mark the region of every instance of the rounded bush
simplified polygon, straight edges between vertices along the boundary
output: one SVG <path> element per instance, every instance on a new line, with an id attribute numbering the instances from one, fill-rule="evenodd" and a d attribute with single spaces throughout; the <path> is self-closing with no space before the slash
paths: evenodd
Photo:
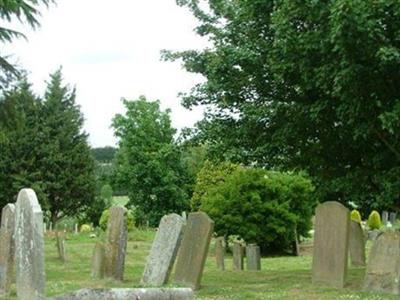
<path id="1" fill-rule="evenodd" d="M 358 210 L 354 210 L 352 211 L 351 212 L 351 220 L 355 221 L 356 222 L 361 224 L 362 220 L 360 212 Z"/>
<path id="2" fill-rule="evenodd" d="M 108 221 L 109 217 L 109 209 L 107 209 L 103 211 L 99 221 L 99 225 L 101 229 L 105 231 L 107 228 Z M 135 226 L 135 223 L 133 214 L 132 210 L 127 210 L 126 214 L 127 220 L 127 229 L 129 232 L 133 230 Z"/>
<path id="3" fill-rule="evenodd" d="M 380 214 L 376 211 L 374 209 L 369 216 L 368 221 L 368 225 L 371 230 L 378 229 L 382 226 L 381 221 Z"/>
<path id="4" fill-rule="evenodd" d="M 87 224 L 83 224 L 82 226 L 81 224 L 80 231 L 82 233 L 88 233 L 92 231 L 91 225 Z"/>

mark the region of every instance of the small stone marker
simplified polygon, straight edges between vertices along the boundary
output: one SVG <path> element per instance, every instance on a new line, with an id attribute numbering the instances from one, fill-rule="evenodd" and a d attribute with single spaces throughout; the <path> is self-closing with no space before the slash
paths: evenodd
<path id="1" fill-rule="evenodd" d="M 218 269 L 224 271 L 225 269 L 224 257 L 225 255 L 225 245 L 224 247 L 225 242 L 225 238 L 223 237 L 217 237 L 215 240 L 215 255 L 217 266 Z"/>
<path id="2" fill-rule="evenodd" d="M 382 214 L 382 222 L 385 226 L 386 225 L 389 219 L 389 213 L 387 211 L 383 211 Z"/>
<path id="3" fill-rule="evenodd" d="M 15 258 L 14 254 L 15 248 L 14 232 L 15 228 L 15 208 L 14 204 L 8 204 L 3 207 L 1 217 L 0 240 L 0 295 L 5 295 L 9 293 L 11 284 L 14 279 L 14 268 Z"/>
<path id="4" fill-rule="evenodd" d="M 364 283 L 364 288 L 371 291 L 390 293 L 396 295 L 400 295 L 400 232 L 388 231 L 378 236 L 374 243 L 370 252 Z"/>
<path id="5" fill-rule="evenodd" d="M 348 261 L 348 249 L 349 231 L 350 219 L 349 210 L 341 204 L 333 201 L 329 201 L 319 205 L 316 210 L 313 262 L 312 267 L 312 279 L 313 283 L 325 283 L 337 287 L 343 287 L 345 283 Z"/>
<path id="6" fill-rule="evenodd" d="M 257 271 L 261 270 L 261 262 L 260 247 L 255 244 L 250 244 L 246 246 L 246 254 L 247 270 L 252 271 Z"/>
<path id="7" fill-rule="evenodd" d="M 212 233 L 213 233 L 214 223 L 204 212 L 198 212 L 194 213 L 190 213 L 188 218 L 179 253 L 175 270 L 175 281 L 176 283 L 188 286 L 196 290 L 200 288 L 201 279 L 208 251 Z"/>
<path id="8" fill-rule="evenodd" d="M 195 297 L 192 289 L 188 288 L 152 288 L 148 289 L 140 288 L 136 289 L 123 288 L 119 289 L 83 289 L 61 296 L 51 298 L 51 300 L 128 300 L 126 299 L 133 300 L 191 300 Z"/>
<path id="9" fill-rule="evenodd" d="M 300 248 L 298 235 L 297 231 L 297 227 L 295 227 L 293 235 L 294 235 L 293 248 L 293 255 L 298 256 L 300 256 Z"/>
<path id="10" fill-rule="evenodd" d="M 105 260 L 105 248 L 103 244 L 101 243 L 96 243 L 96 244 L 93 251 L 92 261 L 91 276 L 93 279 L 100 279 L 104 278 Z"/>
<path id="11" fill-rule="evenodd" d="M 234 242 L 233 245 L 233 251 L 232 249 L 233 255 L 233 269 L 236 270 L 243 270 L 244 268 L 244 247 L 238 242 Z"/>
<path id="12" fill-rule="evenodd" d="M 365 260 L 366 262 L 365 253 L 365 241 L 364 232 L 362 228 L 360 223 L 354 221 L 350 221 L 349 247 L 350 255 L 350 260 L 353 266 L 364 266 L 366 265 Z"/>
<path id="13" fill-rule="evenodd" d="M 74 227 L 74 233 L 77 234 L 79 233 L 78 224 L 75 224 Z"/>
<path id="14" fill-rule="evenodd" d="M 142 278 L 141 283 L 146 285 L 159 286 L 167 283 L 179 248 L 185 223 L 187 221 L 177 214 L 171 214 L 165 216 L 161 219 L 157 233 L 150 252 Z"/>
<path id="15" fill-rule="evenodd" d="M 52 224 L 50 221 L 49 227 L 49 231 L 52 232 L 53 231 Z"/>
<path id="16" fill-rule="evenodd" d="M 56 234 L 56 239 L 57 247 L 59 258 L 62 262 L 64 262 L 66 261 L 65 244 L 65 233 L 61 233 L 57 231 Z"/>
<path id="17" fill-rule="evenodd" d="M 397 217 L 397 213 L 393 212 L 391 212 L 389 216 L 390 223 L 393 225 L 395 225 Z"/>
<path id="18" fill-rule="evenodd" d="M 109 216 L 107 228 L 107 240 L 105 248 L 105 276 L 111 278 L 122 281 L 123 277 L 124 269 L 127 240 L 126 211 L 127 212 L 126 208 L 121 206 L 115 206 L 109 209 Z"/>
<path id="19" fill-rule="evenodd" d="M 19 193 L 15 208 L 15 243 L 16 275 L 16 286 L 18 299 L 29 300 L 40 300 L 45 298 L 45 279 L 44 256 L 43 225 L 43 214 L 35 193 L 32 189 L 22 189 Z"/>

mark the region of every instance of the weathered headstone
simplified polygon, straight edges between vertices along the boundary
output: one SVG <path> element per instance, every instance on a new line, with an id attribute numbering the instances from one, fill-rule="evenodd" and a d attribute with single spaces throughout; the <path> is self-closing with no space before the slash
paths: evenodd
<path id="1" fill-rule="evenodd" d="M 316 210 L 313 259 L 312 270 L 312 279 L 313 283 L 323 283 L 338 287 L 343 287 L 345 283 L 347 271 L 348 259 L 348 249 L 349 231 L 350 219 L 349 210 L 341 204 L 337 202 L 330 201 L 319 205 Z"/>
<path id="2" fill-rule="evenodd" d="M 49 231 L 52 232 L 53 230 L 52 226 L 52 222 L 50 222 L 49 227 Z"/>
<path id="3" fill-rule="evenodd" d="M 247 270 L 252 271 L 257 271 L 261 270 L 261 262 L 260 247 L 255 244 L 250 244 L 246 246 L 246 260 Z"/>
<path id="4" fill-rule="evenodd" d="M 177 214 L 171 214 L 163 217 L 160 222 L 157 233 L 150 252 L 142 278 L 141 283 L 146 285 L 159 286 L 167 283 L 178 251 L 182 236 L 185 222 L 187 221 Z"/>
<path id="5" fill-rule="evenodd" d="M 186 227 L 179 252 L 175 272 L 175 281 L 176 283 L 188 286 L 196 290 L 200 288 L 201 279 L 210 243 L 212 232 L 213 234 L 214 222 L 203 212 L 197 212 L 195 213 L 190 213 L 188 218 Z"/>
<path id="6" fill-rule="evenodd" d="M 365 266 L 366 264 L 365 253 L 365 241 L 364 232 L 362 228 L 360 223 L 354 221 L 350 221 L 349 245 L 350 256 L 350 260 L 353 266 Z"/>
<path id="7" fill-rule="evenodd" d="M 104 278 L 105 260 L 105 248 L 103 244 L 101 243 L 96 243 L 96 244 L 93 251 L 92 260 L 91 273 L 91 277 L 94 279 L 100 279 Z"/>
<path id="8" fill-rule="evenodd" d="M 61 233 L 57 231 L 56 234 L 56 240 L 58 253 L 59 259 L 63 262 L 67 261 L 66 260 L 65 245 L 65 233 Z"/>
<path id="9" fill-rule="evenodd" d="M 18 299 L 29 300 L 40 300 L 45 298 L 45 279 L 44 256 L 43 225 L 43 214 L 34 191 L 30 189 L 22 189 L 19 193 L 15 208 L 15 248 L 16 270 L 16 286 Z"/>
<path id="10" fill-rule="evenodd" d="M 395 225 L 397 217 L 397 213 L 395 212 L 391 212 L 389 216 L 390 223 L 393 225 Z"/>
<path id="11" fill-rule="evenodd" d="M 225 264 L 224 260 L 225 252 L 225 238 L 223 237 L 217 237 L 215 240 L 215 255 L 217 266 L 218 269 L 224 271 L 225 269 Z"/>
<path id="12" fill-rule="evenodd" d="M 385 226 L 386 225 L 389 219 L 389 213 L 387 211 L 383 211 L 382 214 L 382 222 Z"/>
<path id="13" fill-rule="evenodd" d="M 371 291 L 391 293 L 391 294 L 400 295 L 400 232 L 387 231 L 378 236 L 374 243 L 370 252 L 364 283 L 364 288 Z"/>
<path id="14" fill-rule="evenodd" d="M 133 300 L 190 300 L 194 298 L 194 294 L 192 289 L 188 288 L 152 288 L 148 289 L 140 288 L 134 289 L 124 288 L 119 289 L 82 289 L 65 295 L 52 298 L 51 300 L 128 300 L 126 299 Z"/>
<path id="15" fill-rule="evenodd" d="M 15 208 L 14 204 L 7 204 L 2 210 L 1 218 L 0 239 L 0 294 L 4 295 L 9 293 L 11 284 L 14 279 L 14 266 L 15 258 L 14 254 L 15 248 L 14 232 L 15 228 Z"/>
<path id="16" fill-rule="evenodd" d="M 126 249 L 127 243 L 126 208 L 120 206 L 116 206 L 109 209 L 109 216 L 107 228 L 107 237 L 105 251 L 105 276 L 117 280 L 123 280 L 123 276 L 124 270 Z"/>
<path id="17" fill-rule="evenodd" d="M 232 254 L 233 252 L 233 269 L 236 270 L 243 270 L 244 268 L 244 247 L 238 242 L 234 242 L 233 245 Z"/>
<path id="18" fill-rule="evenodd" d="M 77 234 L 79 233 L 78 226 L 78 224 L 75 224 L 74 227 L 74 233 Z"/>

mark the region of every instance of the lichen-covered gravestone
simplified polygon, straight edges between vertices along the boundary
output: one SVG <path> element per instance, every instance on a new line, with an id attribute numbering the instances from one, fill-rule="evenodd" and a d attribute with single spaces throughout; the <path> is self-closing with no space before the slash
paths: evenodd
<path id="1" fill-rule="evenodd" d="M 214 222 L 203 212 L 197 212 L 195 213 L 190 213 L 187 222 L 186 227 L 179 252 L 175 272 L 175 282 L 192 288 L 195 290 L 200 288 L 200 284 L 207 255 L 214 226 Z"/>
<path id="2" fill-rule="evenodd" d="M 105 260 L 105 249 L 104 244 L 100 243 L 96 243 L 96 244 L 93 251 L 92 260 L 91 273 L 91 277 L 94 279 L 100 279 L 104 278 Z"/>
<path id="3" fill-rule="evenodd" d="M 45 279 L 44 256 L 43 225 L 43 214 L 34 191 L 30 189 L 22 189 L 19 193 L 15 208 L 15 248 L 16 270 L 16 286 L 18 299 L 29 300 L 37 300 L 45 299 Z"/>
<path id="4" fill-rule="evenodd" d="M 348 259 L 348 251 L 349 229 L 350 219 L 349 210 L 341 204 L 337 202 L 330 201 L 319 205 L 316 210 L 315 227 L 313 260 L 312 269 L 312 279 L 313 283 L 323 283 L 337 287 L 343 287 L 345 283 L 347 271 Z"/>
<path id="5" fill-rule="evenodd" d="M 362 228 L 360 223 L 354 221 L 350 221 L 349 247 L 350 255 L 350 260 L 353 266 L 365 266 L 365 241 L 364 232 Z"/>
<path id="6" fill-rule="evenodd" d="M 120 206 L 116 206 L 109 209 L 109 216 L 107 228 L 107 235 L 105 249 L 105 276 L 113 279 L 122 281 L 123 279 L 127 241 L 127 236 L 126 215 L 127 211 L 125 207 Z"/>
<path id="7" fill-rule="evenodd" d="M 215 255 L 217 266 L 218 269 L 224 271 L 225 269 L 225 264 L 224 259 L 225 253 L 225 249 L 224 245 L 225 241 L 224 237 L 217 237 L 215 240 Z"/>
<path id="8" fill-rule="evenodd" d="M 398 295 L 400 295 L 400 232 L 388 231 L 378 236 L 374 243 L 370 252 L 364 283 L 364 288 L 371 291 L 383 292 Z"/>
<path id="9" fill-rule="evenodd" d="M 233 269 L 236 270 L 243 270 L 244 266 L 244 247 L 238 242 L 234 242 L 233 245 L 232 254 L 233 252 Z"/>
<path id="10" fill-rule="evenodd" d="M 167 283 L 178 251 L 181 240 L 184 227 L 186 220 L 182 217 L 176 214 L 171 214 L 165 216 L 161 219 L 157 233 L 150 252 L 142 278 L 141 283 L 146 285 L 159 286 Z"/>
<path id="11" fill-rule="evenodd" d="M 257 271 L 261 270 L 261 262 L 260 247 L 255 244 L 250 244 L 246 246 L 246 254 L 247 270 L 252 271 Z"/>
<path id="12" fill-rule="evenodd" d="M 2 210 L 1 218 L 0 239 L 0 295 L 4 295 L 9 293 L 11 284 L 14 279 L 14 259 L 15 243 L 14 239 L 15 221 L 15 208 L 14 204 L 7 204 Z"/>

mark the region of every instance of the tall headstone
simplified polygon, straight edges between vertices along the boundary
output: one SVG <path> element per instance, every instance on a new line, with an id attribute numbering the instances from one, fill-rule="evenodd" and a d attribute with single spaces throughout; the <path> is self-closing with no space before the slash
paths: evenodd
<path id="1" fill-rule="evenodd" d="M 217 266 L 218 269 L 224 271 L 225 269 L 225 264 L 224 260 L 225 252 L 225 238 L 223 237 L 217 237 L 215 240 L 215 255 Z"/>
<path id="2" fill-rule="evenodd" d="M 233 252 L 233 269 L 236 270 L 243 270 L 244 268 L 244 247 L 238 242 L 234 242 L 233 245 L 232 254 Z"/>
<path id="3" fill-rule="evenodd" d="M 393 225 L 396 223 L 397 215 L 397 213 L 395 212 L 391 212 L 389 216 L 390 223 Z"/>
<path id="4" fill-rule="evenodd" d="M 192 288 L 195 290 L 200 288 L 201 280 L 206 259 L 214 226 L 214 222 L 203 212 L 198 212 L 194 213 L 190 213 L 187 222 L 178 256 L 175 272 L 175 282 Z"/>
<path id="5" fill-rule="evenodd" d="M 364 288 L 371 291 L 390 293 L 396 295 L 400 295 L 400 233 L 393 231 L 387 231 L 378 236 L 371 249 L 368 261 L 364 283 Z"/>
<path id="6" fill-rule="evenodd" d="M 32 189 L 22 189 L 19 193 L 15 208 L 15 248 L 16 270 L 16 286 L 18 299 L 29 300 L 38 300 L 45 299 L 45 279 L 44 256 L 43 225 L 43 214 L 35 193 Z"/>
<path id="7" fill-rule="evenodd" d="M 14 259 L 15 243 L 14 239 L 15 221 L 15 208 L 14 204 L 7 204 L 2 210 L 1 218 L 0 239 L 0 295 L 4 295 L 9 293 L 11 284 L 14 279 Z"/>
<path id="8" fill-rule="evenodd" d="M 349 247 L 350 255 L 350 260 L 353 266 L 365 266 L 366 264 L 365 251 L 365 239 L 364 232 L 362 228 L 360 223 L 354 221 L 350 221 Z"/>
<path id="9" fill-rule="evenodd" d="M 148 258 L 142 278 L 141 283 L 146 285 L 159 286 L 167 283 L 179 248 L 186 220 L 182 217 L 176 214 L 171 214 L 165 216 L 161 219 L 155 239 L 153 242 L 149 257 Z"/>
<path id="10" fill-rule="evenodd" d="M 66 261 L 65 244 L 65 233 L 62 233 L 57 231 L 56 234 L 56 239 L 57 247 L 59 258 L 62 262 L 64 262 Z"/>
<path id="11" fill-rule="evenodd" d="M 349 233 L 350 217 L 348 209 L 338 202 L 331 201 L 318 205 L 316 210 L 313 259 L 312 270 L 312 279 L 313 283 L 323 283 L 337 287 L 344 287 L 347 272 L 348 258 L 348 249 Z"/>
<path id="12" fill-rule="evenodd" d="M 387 211 L 383 211 L 382 214 L 382 222 L 385 226 L 386 225 L 389 219 L 389 213 Z"/>
<path id="13" fill-rule="evenodd" d="M 96 244 L 93 251 L 92 260 L 91 273 L 91 277 L 94 279 L 100 279 L 104 278 L 105 260 L 105 249 L 104 244 L 100 243 L 96 243 Z"/>
<path id="14" fill-rule="evenodd" d="M 127 211 L 125 207 L 119 206 L 115 206 L 109 209 L 109 216 L 107 228 L 105 254 L 105 276 L 113 279 L 122 281 L 123 279 L 127 241 L 127 236 L 126 215 Z"/>
<path id="15" fill-rule="evenodd" d="M 261 260 L 260 247 L 255 244 L 250 244 L 246 246 L 246 260 L 247 270 L 252 271 L 257 271 L 261 270 Z"/>

